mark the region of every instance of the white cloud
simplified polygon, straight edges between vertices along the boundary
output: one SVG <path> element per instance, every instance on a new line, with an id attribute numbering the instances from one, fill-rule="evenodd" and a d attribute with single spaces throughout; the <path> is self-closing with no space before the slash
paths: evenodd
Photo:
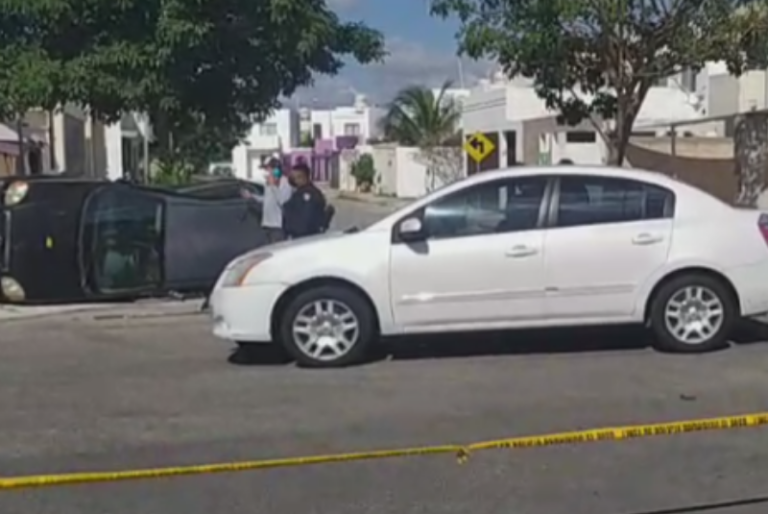
<path id="1" fill-rule="evenodd" d="M 455 48 L 447 48 L 443 51 L 435 51 L 427 49 L 422 45 L 414 42 L 398 38 L 394 38 L 388 41 L 387 47 L 389 55 L 383 64 L 372 66 L 370 72 L 378 77 L 376 82 L 383 81 L 382 87 L 395 90 L 405 85 L 416 84 L 437 87 L 443 84 L 447 80 L 451 80 L 456 87 L 460 87 L 462 80 L 467 87 L 475 84 L 479 78 L 488 75 L 489 64 L 457 57 Z"/>
<path id="2" fill-rule="evenodd" d="M 463 79 L 464 87 L 474 86 L 480 78 L 487 76 L 491 67 L 489 63 L 460 59 L 456 56 L 454 48 L 448 48 L 444 51 L 433 51 L 418 43 L 397 38 L 387 40 L 388 55 L 384 63 L 366 66 L 353 65 L 346 67 L 338 77 L 320 77 L 314 87 L 302 90 L 297 96 L 303 104 L 326 105 L 339 105 L 350 104 L 355 92 L 365 94 L 375 102 L 387 103 L 401 88 L 412 85 L 421 85 L 429 87 L 439 87 L 447 80 L 453 81 L 453 87 L 460 87 Z"/>

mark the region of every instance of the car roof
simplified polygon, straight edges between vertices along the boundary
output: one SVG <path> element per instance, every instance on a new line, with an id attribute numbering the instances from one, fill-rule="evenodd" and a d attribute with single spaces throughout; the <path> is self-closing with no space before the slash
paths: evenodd
<path id="1" fill-rule="evenodd" d="M 640 169 L 595 165 L 580 165 L 537 166 L 517 166 L 478 173 L 467 178 L 445 186 L 445 191 L 462 189 L 473 184 L 477 184 L 502 178 L 511 178 L 517 176 L 549 176 L 556 175 L 561 176 L 570 174 L 595 176 L 638 181 L 663 187 L 673 191 L 678 196 L 685 196 L 690 201 L 696 202 L 700 207 L 711 206 L 730 206 L 721 200 L 699 188 L 673 178 L 662 173 Z"/>
<path id="2" fill-rule="evenodd" d="M 398 210 L 369 227 L 374 230 L 388 226 L 406 211 L 412 212 L 430 203 L 438 198 L 464 189 L 471 186 L 506 178 L 541 176 L 588 175 L 638 181 L 666 188 L 674 192 L 676 199 L 676 217 L 687 217 L 696 216 L 706 213 L 716 216 L 724 210 L 733 210 L 732 206 L 698 188 L 658 172 L 629 168 L 623 168 L 611 166 L 569 164 L 552 166 L 517 166 L 477 173 L 468 177 L 448 184 L 431 192 Z"/>
<path id="3" fill-rule="evenodd" d="M 511 177 L 522 174 L 530 176 L 568 175 L 569 174 L 580 175 L 584 174 L 640 181 L 660 185 L 674 190 L 683 183 L 661 173 L 639 169 L 596 165 L 585 166 L 576 164 L 575 165 L 541 166 L 517 166 L 504 168 L 497 170 L 483 172 L 473 175 L 467 179 L 467 186 L 471 181 L 479 183 L 506 177 Z"/>

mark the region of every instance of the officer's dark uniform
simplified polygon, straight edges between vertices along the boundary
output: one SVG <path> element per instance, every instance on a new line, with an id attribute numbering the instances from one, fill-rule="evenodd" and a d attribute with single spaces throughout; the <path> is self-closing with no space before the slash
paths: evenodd
<path id="1" fill-rule="evenodd" d="M 283 226 L 286 237 L 291 238 L 298 238 L 318 234 L 324 231 L 326 202 L 324 195 L 314 184 L 309 183 L 295 189 L 290 199 L 283 206 Z"/>

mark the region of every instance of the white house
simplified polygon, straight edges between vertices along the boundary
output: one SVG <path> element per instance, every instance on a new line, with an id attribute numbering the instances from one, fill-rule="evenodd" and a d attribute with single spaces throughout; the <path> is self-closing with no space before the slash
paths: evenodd
<path id="1" fill-rule="evenodd" d="M 285 151 L 298 147 L 300 143 L 300 118 L 298 110 L 290 108 L 283 108 L 277 110 L 270 116 L 262 122 L 253 125 L 244 141 L 232 150 L 232 163 L 236 177 L 253 180 L 258 178 L 259 174 L 258 170 L 261 162 L 266 156 Z"/>
<path id="2" fill-rule="evenodd" d="M 387 110 L 378 107 L 369 105 L 364 95 L 356 95 L 354 104 L 350 106 L 345 106 L 328 109 L 309 109 L 307 118 L 303 123 L 302 129 L 314 140 L 323 139 L 333 139 L 340 136 L 357 136 L 363 144 L 370 139 L 379 137 L 381 134 L 379 125 Z"/>
<path id="3" fill-rule="evenodd" d="M 554 162 L 566 157 L 581 164 L 596 164 L 603 163 L 607 154 L 605 146 L 592 126 L 587 121 L 576 127 L 557 124 L 556 112 L 549 110 L 530 85 L 522 81 L 505 83 L 497 80 L 492 82 L 486 82 L 472 92 L 463 102 L 462 125 L 467 136 L 480 132 L 492 142 L 496 150 L 476 167 L 469 160 L 466 164 L 468 171 L 492 169 L 522 162 L 529 164 Z M 668 130 L 662 124 L 677 121 L 698 119 L 703 117 L 703 113 L 692 99 L 690 94 L 678 87 L 658 86 L 651 88 L 635 123 L 636 131 L 642 131 L 643 126 L 648 127 L 644 132 L 662 135 Z M 701 126 L 698 130 L 711 131 L 711 127 Z"/>
<path id="4" fill-rule="evenodd" d="M 766 70 L 755 70 L 749 71 L 738 77 L 730 75 L 724 62 L 711 62 L 696 75 L 692 84 L 697 97 L 702 104 L 702 108 L 707 116 L 728 116 L 735 113 L 768 108 L 768 74 Z M 732 123 L 727 122 L 718 127 L 718 135 L 731 135 Z"/>

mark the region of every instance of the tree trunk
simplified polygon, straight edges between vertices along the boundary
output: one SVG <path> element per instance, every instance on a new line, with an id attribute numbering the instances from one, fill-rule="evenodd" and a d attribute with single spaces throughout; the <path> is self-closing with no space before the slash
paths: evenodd
<path id="1" fill-rule="evenodd" d="M 611 132 L 609 137 L 610 141 L 608 145 L 609 154 L 608 157 L 608 164 L 614 166 L 621 167 L 624 163 L 627 148 L 636 116 L 639 109 L 626 106 L 622 109 L 621 102 L 616 114 L 616 123 L 614 131 Z"/>
<path id="2" fill-rule="evenodd" d="M 610 136 L 610 141 L 608 145 L 609 154 L 608 159 L 608 164 L 619 167 L 623 166 L 627 148 L 637 116 L 652 84 L 650 80 L 646 79 L 642 79 L 628 86 L 617 98 L 617 109 L 615 117 L 616 123 L 614 130 Z"/>
<path id="3" fill-rule="evenodd" d="M 768 166 L 768 113 L 762 112 L 750 112 L 738 116 L 735 123 L 734 138 L 735 171 L 738 177 L 739 187 L 735 203 L 741 206 L 756 207 L 759 199 L 766 189 L 766 173 Z"/>

